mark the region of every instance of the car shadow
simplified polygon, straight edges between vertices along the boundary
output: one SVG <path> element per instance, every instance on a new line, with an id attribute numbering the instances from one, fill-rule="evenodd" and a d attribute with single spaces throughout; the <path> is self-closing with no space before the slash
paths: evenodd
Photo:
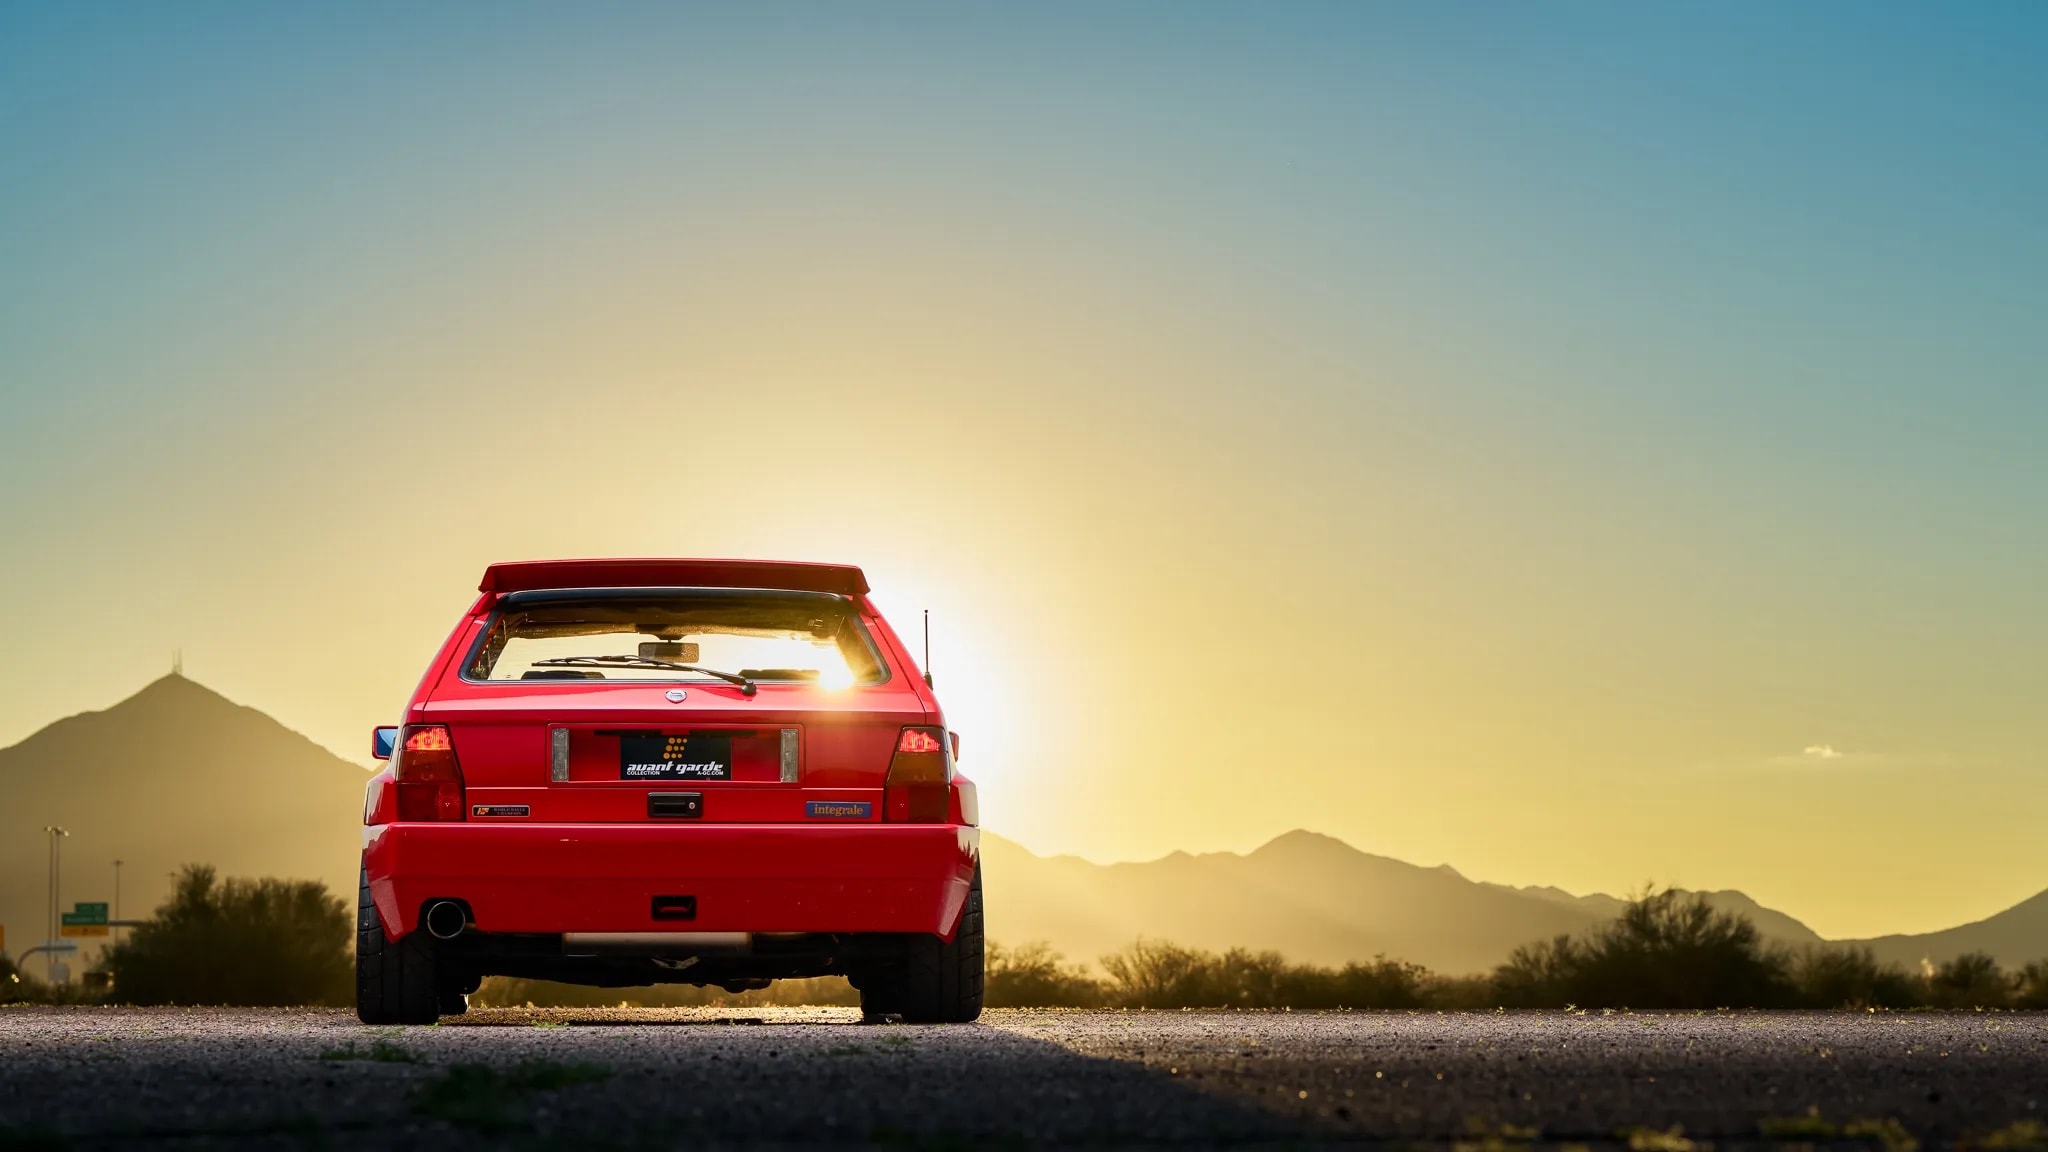
<path id="1" fill-rule="evenodd" d="M 1320 1128 L 1303 1117 L 1265 1108 L 1141 1061 L 1086 1054 L 1054 1038 L 1031 1035 L 1036 1024 L 982 1023 L 959 1025 L 863 1024 L 855 1009 L 535 1009 L 482 1009 L 444 1021 L 428 1050 L 434 1059 L 516 1063 L 544 1050 L 548 1060 L 606 1067 L 607 1079 L 565 1093 L 548 1105 L 559 1131 L 595 1141 L 753 1143 L 880 1142 L 949 1146 L 1073 1144 L 1204 1146 L 1313 1143 Z"/>

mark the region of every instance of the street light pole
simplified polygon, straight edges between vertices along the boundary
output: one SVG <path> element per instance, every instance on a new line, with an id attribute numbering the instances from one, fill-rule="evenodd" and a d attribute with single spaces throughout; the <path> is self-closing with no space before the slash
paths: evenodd
<path id="1" fill-rule="evenodd" d="M 70 835 L 66 829 L 56 826 L 46 826 L 45 831 L 49 837 L 49 894 L 48 943 L 55 944 L 58 938 L 61 852 L 60 840 Z M 46 977 L 54 984 L 55 952 L 46 953 Z"/>
<path id="2" fill-rule="evenodd" d="M 114 882 L 113 919 L 118 922 L 121 918 L 120 909 L 120 883 L 121 869 L 124 862 L 117 858 L 113 861 L 114 873 Z M 114 943 L 119 941 L 118 926 L 112 930 Z"/>

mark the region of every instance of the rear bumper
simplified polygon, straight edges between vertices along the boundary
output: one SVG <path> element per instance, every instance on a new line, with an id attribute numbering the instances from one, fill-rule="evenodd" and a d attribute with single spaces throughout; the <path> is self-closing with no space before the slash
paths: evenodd
<path id="1" fill-rule="evenodd" d="M 399 938 L 414 930 L 426 901 L 446 898 L 467 901 L 477 930 L 489 933 L 656 932 L 953 933 L 979 859 L 978 829 L 959 825 L 868 825 L 856 828 L 803 825 L 490 825 L 465 823 L 380 824 L 365 828 L 364 862 L 373 898 L 389 934 Z M 686 921 L 652 919 L 654 896 L 695 896 L 696 918 Z"/>

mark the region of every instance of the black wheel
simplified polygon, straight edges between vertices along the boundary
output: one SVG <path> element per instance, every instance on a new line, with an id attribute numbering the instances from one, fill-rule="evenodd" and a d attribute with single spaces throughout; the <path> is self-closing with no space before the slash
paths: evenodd
<path id="1" fill-rule="evenodd" d="M 907 937 L 895 963 L 866 977 L 861 984 L 861 1003 L 864 1019 L 875 1021 L 889 1015 L 899 1015 L 906 1023 L 964 1023 L 978 1018 L 982 1007 L 984 955 L 983 905 L 980 874 L 977 868 L 956 934 L 950 942 L 932 934 Z"/>
<path id="2" fill-rule="evenodd" d="M 386 938 L 380 916 L 371 897 L 366 868 L 361 872 L 356 949 L 356 1006 L 359 1019 L 366 1024 L 426 1024 L 435 1022 L 444 1008 L 436 978 L 434 951 L 424 932 L 415 932 L 395 942 Z"/>

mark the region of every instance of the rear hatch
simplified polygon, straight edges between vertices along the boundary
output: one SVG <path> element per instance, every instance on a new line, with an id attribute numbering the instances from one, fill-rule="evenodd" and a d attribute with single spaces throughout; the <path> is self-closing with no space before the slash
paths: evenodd
<path id="1" fill-rule="evenodd" d="M 534 588 L 506 594 L 480 619 L 423 707 L 422 721 L 447 727 L 465 788 L 465 816 L 473 820 L 621 823 L 691 821 L 730 823 L 881 819 L 884 786 L 902 728 L 927 723 L 920 683 L 896 665 L 886 629 L 857 596 L 813 590 L 715 587 Z"/>

